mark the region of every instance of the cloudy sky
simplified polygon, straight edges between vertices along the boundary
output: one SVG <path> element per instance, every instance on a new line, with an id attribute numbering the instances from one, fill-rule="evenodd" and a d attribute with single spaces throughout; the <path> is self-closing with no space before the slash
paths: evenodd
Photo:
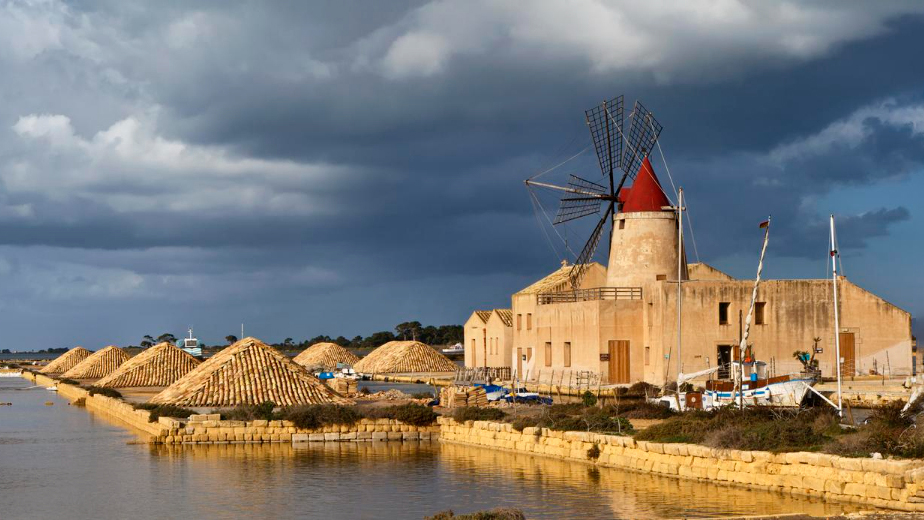
<path id="1" fill-rule="evenodd" d="M 190 324 L 208 344 L 241 329 L 269 341 L 312 336 L 367 334 L 409 319 L 436 324 L 463 322 L 474 308 L 509 306 L 509 295 L 579 251 L 588 229 L 581 221 L 553 233 L 535 211 L 522 180 L 583 150 L 590 142 L 582 111 L 618 94 L 641 99 L 665 127 L 653 166 L 664 181 L 684 186 L 696 242 L 692 256 L 741 277 L 753 276 L 760 239 L 756 224 L 771 213 L 775 220 L 766 273 L 773 277 L 809 278 L 826 276 L 826 215 L 836 213 L 846 276 L 918 316 L 924 313 L 924 279 L 921 275 L 924 170 L 924 6 L 919 2 L 709 2 L 499 1 L 163 2 L 0 0 L 0 329 L 5 349 L 137 343 L 143 334 L 183 333 Z M 560 182 L 570 173 L 599 179 L 594 157 L 585 153 L 545 177 Z M 554 211 L 555 197 L 540 193 L 543 208 Z"/>

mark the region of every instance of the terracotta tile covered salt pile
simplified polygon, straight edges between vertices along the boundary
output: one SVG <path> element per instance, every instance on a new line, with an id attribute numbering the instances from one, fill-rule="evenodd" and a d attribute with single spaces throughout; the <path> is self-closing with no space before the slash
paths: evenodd
<path id="1" fill-rule="evenodd" d="M 78 346 L 69 350 L 41 369 L 40 372 L 47 374 L 58 374 L 66 372 L 90 356 L 92 353 L 82 347 Z"/>
<path id="2" fill-rule="evenodd" d="M 168 342 L 163 342 L 147 349 L 141 353 L 131 358 L 106 377 L 96 382 L 96 386 L 114 388 L 156 386 L 169 386 L 182 377 L 197 367 L 201 362 L 192 356 Z"/>
<path id="3" fill-rule="evenodd" d="M 353 368 L 358 372 L 369 374 L 403 373 L 424 372 L 446 372 L 455 371 L 458 367 L 455 363 L 425 344 L 415 341 L 392 341 L 384 344 L 359 361 Z"/>
<path id="4" fill-rule="evenodd" d="M 69 370 L 63 373 L 61 377 L 73 379 L 88 379 L 101 378 L 107 376 L 129 359 L 129 355 L 125 351 L 118 347 L 114 346 L 109 346 L 97 351 Z"/>
<path id="5" fill-rule="evenodd" d="M 292 361 L 309 369 L 318 368 L 325 370 L 333 370 L 337 368 L 337 364 L 339 363 L 352 367 L 359 361 L 358 357 L 341 346 L 334 343 L 326 342 L 321 342 L 311 346 L 296 356 Z"/>
<path id="6" fill-rule="evenodd" d="M 308 404 L 339 403 L 346 404 L 350 402 L 338 396 L 302 367 L 277 350 L 254 338 L 248 337 L 234 343 L 206 361 L 151 399 L 150 403 L 195 407 L 218 407 L 260 403 L 271 401 L 280 406 Z"/>

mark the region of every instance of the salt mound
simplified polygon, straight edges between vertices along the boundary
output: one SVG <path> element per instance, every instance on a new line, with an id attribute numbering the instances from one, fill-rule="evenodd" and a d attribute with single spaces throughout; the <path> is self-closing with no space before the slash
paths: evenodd
<path id="1" fill-rule="evenodd" d="M 129 355 L 119 347 L 113 346 L 107 346 L 91 355 L 69 370 L 62 374 L 62 378 L 79 379 L 86 379 L 101 378 L 106 376 L 111 373 L 122 364 L 129 359 Z"/>
<path id="2" fill-rule="evenodd" d="M 459 368 L 456 364 L 427 345 L 416 341 L 392 341 L 384 344 L 356 363 L 353 368 L 358 372 L 367 374 L 427 372 L 452 372 Z"/>
<path id="3" fill-rule="evenodd" d="M 168 342 L 163 342 L 147 349 L 124 363 L 106 377 L 96 382 L 96 386 L 113 388 L 151 386 L 168 386 L 197 367 L 201 362 L 192 356 Z"/>

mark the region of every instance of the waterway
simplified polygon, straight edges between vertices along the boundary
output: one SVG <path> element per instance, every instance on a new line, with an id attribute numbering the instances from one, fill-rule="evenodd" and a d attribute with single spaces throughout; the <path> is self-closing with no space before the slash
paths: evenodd
<path id="1" fill-rule="evenodd" d="M 0 407 L 0 518 L 5 520 L 63 518 L 122 519 L 126 518 L 195 519 L 231 518 L 418 519 L 448 508 L 460 513 L 502 506 L 523 508 L 529 518 L 667 518 L 803 512 L 819 515 L 853 510 L 847 506 L 765 492 L 757 492 L 652 476 L 499 451 L 437 443 L 323 443 L 252 445 L 236 444 L 205 446 L 153 446 L 141 443 L 141 437 L 42 388 L 29 388 L 30 382 L 15 377 L 0 379 L 0 401 L 13 404 Z"/>

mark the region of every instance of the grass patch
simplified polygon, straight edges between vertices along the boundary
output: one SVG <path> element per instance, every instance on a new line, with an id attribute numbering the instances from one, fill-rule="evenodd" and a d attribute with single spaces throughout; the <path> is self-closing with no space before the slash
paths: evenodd
<path id="1" fill-rule="evenodd" d="M 195 411 L 185 408 L 173 405 L 160 405 L 148 403 L 141 403 L 133 405 L 135 409 L 141 409 L 150 411 L 148 422 L 156 422 L 161 417 L 167 417 L 181 419 L 186 419 L 190 416 L 195 414 Z"/>
<path id="2" fill-rule="evenodd" d="M 457 422 L 474 421 L 496 421 L 503 420 L 507 415 L 504 411 L 497 408 L 470 406 L 472 407 L 462 407 L 454 409 L 452 416 Z"/>
<path id="3" fill-rule="evenodd" d="M 832 440 L 838 429 L 833 411 L 825 409 L 799 410 L 784 410 L 761 407 L 740 409 L 725 408 L 708 412 L 694 411 L 678 414 L 635 435 L 638 440 L 673 443 L 679 442 L 700 444 L 717 448 L 779 452 L 786 451 L 816 451 Z"/>
<path id="4" fill-rule="evenodd" d="M 353 425 L 362 418 L 362 414 L 353 407 L 338 405 L 307 405 L 285 408 L 281 413 L 282 418 L 293 422 L 296 427 L 306 429 L 315 429 L 329 425 Z"/>
<path id="5" fill-rule="evenodd" d="M 425 517 L 425 520 L 516 520 L 526 520 L 526 516 L 521 510 L 509 508 L 496 508 L 489 510 L 481 511 L 469 514 L 457 515 L 451 510 L 440 512 L 432 516 Z"/>
<path id="6" fill-rule="evenodd" d="M 434 423 L 438 416 L 430 407 L 412 403 L 410 404 L 391 406 L 385 408 L 371 409 L 366 412 L 365 416 L 369 418 L 384 418 L 397 420 L 409 425 L 418 426 L 428 426 Z"/>
<path id="7" fill-rule="evenodd" d="M 101 395 L 114 398 L 122 398 L 122 394 L 116 390 L 111 388 L 99 387 L 95 386 L 91 386 L 86 388 L 91 396 L 96 395 Z"/>

